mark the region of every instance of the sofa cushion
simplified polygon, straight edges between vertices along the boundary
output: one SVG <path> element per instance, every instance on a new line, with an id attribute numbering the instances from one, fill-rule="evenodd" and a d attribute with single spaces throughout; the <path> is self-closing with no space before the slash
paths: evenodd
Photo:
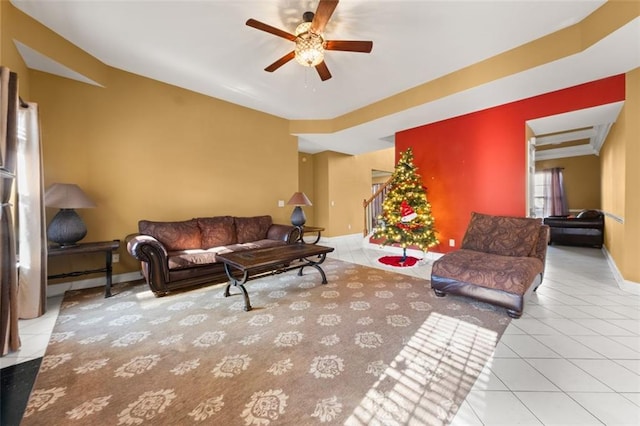
<path id="1" fill-rule="evenodd" d="M 445 278 L 520 295 L 524 295 L 536 276 L 543 272 L 544 264 L 540 259 L 533 257 L 523 257 L 515 258 L 511 256 L 504 256 L 463 249 L 446 254 L 434 262 L 432 268 L 432 275 Z"/>
<path id="2" fill-rule="evenodd" d="M 274 247 L 287 244 L 281 241 L 265 239 L 247 243 L 219 246 L 206 249 L 199 249 L 172 251 L 168 253 L 168 265 L 169 269 L 180 269 L 211 264 L 218 262 L 217 255 L 225 253 L 251 250 L 254 249 Z"/>
<path id="3" fill-rule="evenodd" d="M 233 217 L 229 216 L 215 216 L 217 217 L 198 218 L 197 221 L 201 231 L 202 239 L 201 248 L 206 249 L 214 247 L 233 244 L 237 243 L 235 223 Z"/>
<path id="4" fill-rule="evenodd" d="M 235 221 L 237 237 L 237 241 L 239 244 L 266 239 L 268 230 L 272 223 L 272 217 L 267 215 L 266 216 L 246 217 L 235 217 Z"/>
<path id="5" fill-rule="evenodd" d="M 196 220 L 192 219 L 187 221 L 169 222 L 157 222 L 145 220 L 139 221 L 138 226 L 140 233 L 154 237 L 164 245 L 167 251 L 196 249 L 201 247 L 201 233 Z"/>
<path id="6" fill-rule="evenodd" d="M 268 248 L 286 245 L 284 241 L 279 240 L 265 239 L 261 239 L 263 240 L 258 240 L 250 242 L 238 244 L 230 247 L 233 251 L 257 249 Z"/>
<path id="7" fill-rule="evenodd" d="M 527 256 L 535 252 L 541 222 L 541 218 L 528 218 L 486 215 L 472 211 L 472 216 L 460 248 L 499 255 L 520 257 Z"/>

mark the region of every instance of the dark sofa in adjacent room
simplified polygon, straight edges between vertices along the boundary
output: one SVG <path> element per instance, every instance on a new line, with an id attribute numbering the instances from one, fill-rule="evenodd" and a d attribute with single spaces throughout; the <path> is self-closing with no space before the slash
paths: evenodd
<path id="1" fill-rule="evenodd" d="M 603 244 L 604 228 L 604 217 L 603 213 L 597 210 L 583 210 L 574 217 L 548 217 L 544 219 L 544 223 L 550 227 L 550 244 L 568 245 L 591 246 L 601 248 Z"/>

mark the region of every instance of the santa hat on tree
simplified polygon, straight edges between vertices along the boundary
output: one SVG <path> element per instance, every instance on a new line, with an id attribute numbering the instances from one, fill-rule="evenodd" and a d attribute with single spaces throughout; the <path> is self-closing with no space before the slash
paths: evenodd
<path id="1" fill-rule="evenodd" d="M 401 219 L 402 222 L 409 222 L 416 218 L 418 216 L 417 215 L 410 205 L 408 204 L 406 200 L 403 200 L 400 207 Z"/>

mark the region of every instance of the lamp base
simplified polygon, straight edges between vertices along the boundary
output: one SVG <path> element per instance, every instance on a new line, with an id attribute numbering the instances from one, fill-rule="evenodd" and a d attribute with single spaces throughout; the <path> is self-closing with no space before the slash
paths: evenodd
<path id="1" fill-rule="evenodd" d="M 47 229 L 47 239 L 64 247 L 77 245 L 77 242 L 86 236 L 87 232 L 87 228 L 80 217 L 74 209 L 61 209 L 53 218 Z"/>
<path id="2" fill-rule="evenodd" d="M 291 224 L 297 227 L 302 227 L 306 222 L 306 217 L 304 213 L 304 212 L 300 206 L 296 206 L 293 211 L 291 217 Z"/>

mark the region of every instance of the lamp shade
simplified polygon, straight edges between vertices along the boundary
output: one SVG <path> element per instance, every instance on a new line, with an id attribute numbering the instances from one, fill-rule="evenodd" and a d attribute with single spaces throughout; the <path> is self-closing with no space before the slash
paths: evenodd
<path id="1" fill-rule="evenodd" d="M 289 205 L 304 206 L 312 206 L 311 202 L 306 195 L 302 192 L 295 192 L 287 204 Z"/>
<path id="2" fill-rule="evenodd" d="M 45 191 L 44 200 L 45 206 L 66 209 L 89 208 L 93 208 L 97 206 L 82 190 L 78 185 L 74 184 L 58 183 L 54 183 Z"/>

